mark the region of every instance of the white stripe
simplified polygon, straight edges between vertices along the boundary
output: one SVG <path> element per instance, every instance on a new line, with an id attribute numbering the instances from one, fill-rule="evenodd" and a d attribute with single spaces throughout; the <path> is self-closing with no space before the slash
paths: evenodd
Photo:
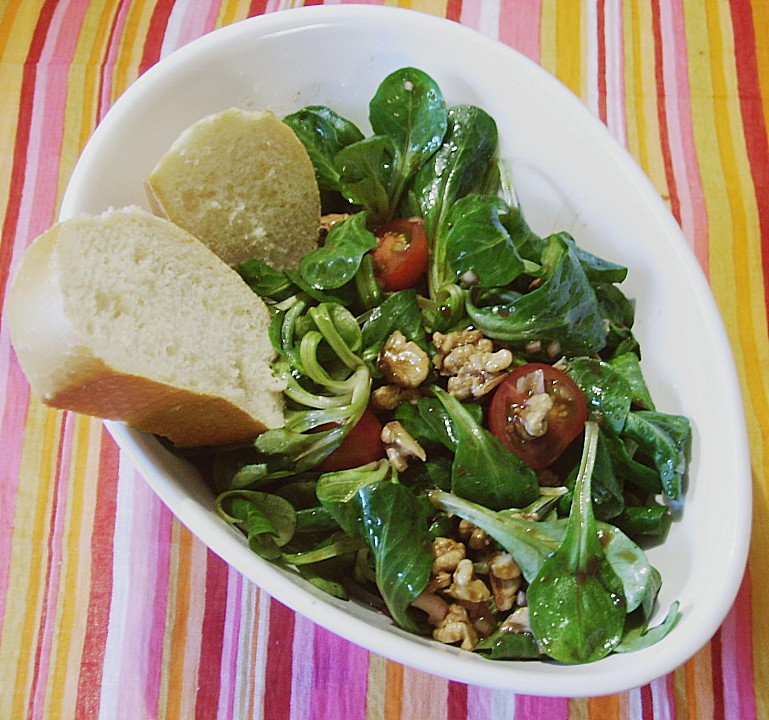
<path id="1" fill-rule="evenodd" d="M 598 47 L 597 0 L 591 0 L 586 5 L 586 29 L 585 38 L 587 49 L 587 106 L 595 116 L 599 116 L 599 80 Z"/>
<path id="2" fill-rule="evenodd" d="M 607 108 L 607 125 L 614 136 L 624 148 L 627 144 L 624 89 L 624 56 L 622 10 L 622 3 L 607 1 L 605 5 L 605 25 L 604 29 L 606 66 Z"/>
<path id="3" fill-rule="evenodd" d="M 312 683 L 314 667 L 314 642 L 315 624 L 301 615 L 296 613 L 294 627 L 294 634 L 292 648 L 292 664 L 290 720 L 304 720 L 312 716 Z"/>
<path id="4" fill-rule="evenodd" d="M 127 625 L 130 573 L 126 571 L 131 562 L 131 531 L 133 523 L 135 476 L 135 470 L 121 451 L 119 459 L 118 481 L 113 542 L 112 587 L 109 619 L 102 674 L 99 714 L 99 720 L 106 720 L 117 717 L 119 712 L 118 691 L 121 686 L 124 638 Z"/>

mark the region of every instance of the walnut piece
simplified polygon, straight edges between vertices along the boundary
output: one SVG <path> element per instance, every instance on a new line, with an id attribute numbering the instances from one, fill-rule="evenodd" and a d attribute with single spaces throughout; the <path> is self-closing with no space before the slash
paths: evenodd
<path id="1" fill-rule="evenodd" d="M 419 391 L 415 388 L 406 388 L 393 384 L 389 384 L 378 387 L 371 393 L 370 400 L 370 404 L 374 410 L 385 411 L 391 411 L 395 409 L 405 402 L 410 402 L 415 401 L 421 397 Z"/>
<path id="2" fill-rule="evenodd" d="M 448 611 L 442 621 L 433 631 L 433 638 L 438 641 L 447 644 L 461 643 L 460 647 L 465 650 L 471 651 L 478 642 L 478 635 L 469 618 L 466 608 L 457 603 L 450 605 Z"/>
<path id="3" fill-rule="evenodd" d="M 466 554 L 466 549 L 464 544 L 447 537 L 438 537 L 433 540 L 432 546 L 433 562 L 433 573 L 449 572 L 453 573 L 459 562 L 465 558 Z"/>
<path id="4" fill-rule="evenodd" d="M 469 521 L 465 519 L 461 519 L 458 526 L 458 534 L 461 540 L 465 542 L 468 547 L 472 550 L 483 550 L 491 544 L 491 540 L 486 532 Z"/>
<path id="5" fill-rule="evenodd" d="M 399 473 L 407 470 L 409 458 L 416 458 L 424 462 L 426 458 L 426 453 L 419 443 L 412 437 L 401 423 L 397 421 L 389 421 L 383 428 L 380 436 L 385 448 L 386 455 L 391 464 Z"/>
<path id="6" fill-rule="evenodd" d="M 487 338 L 478 330 L 461 330 L 444 334 L 437 332 L 433 334 L 433 344 L 437 351 L 433 358 L 433 363 L 440 374 L 448 379 L 447 388 L 449 393 L 460 400 L 483 397 L 504 379 L 506 370 L 512 362 L 512 353 L 506 348 L 495 351 L 491 340 Z"/>
<path id="7" fill-rule="evenodd" d="M 510 610 L 515 603 L 517 594 L 522 582 L 520 567 L 509 553 L 498 552 L 491 555 L 488 560 L 489 574 L 489 579 L 496 607 L 501 611 Z"/>
<path id="8" fill-rule="evenodd" d="M 503 621 L 499 628 L 500 632 L 525 633 L 531 633 L 530 617 L 528 605 L 518 608 Z"/>
<path id="9" fill-rule="evenodd" d="M 428 354 L 414 342 L 408 340 L 400 331 L 396 330 L 387 339 L 381 352 L 377 363 L 379 368 L 388 382 L 406 388 L 416 388 L 426 379 L 429 373 L 430 363 Z"/>
<path id="10" fill-rule="evenodd" d="M 450 587 L 445 592 L 456 599 L 473 603 L 479 603 L 489 600 L 491 596 L 489 589 L 483 581 L 475 577 L 473 564 L 470 559 L 463 559 L 458 563 L 453 575 L 453 581 Z"/>

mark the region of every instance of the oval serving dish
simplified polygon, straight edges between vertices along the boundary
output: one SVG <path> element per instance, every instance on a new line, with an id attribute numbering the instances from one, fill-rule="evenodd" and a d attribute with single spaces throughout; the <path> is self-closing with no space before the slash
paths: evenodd
<path id="1" fill-rule="evenodd" d="M 434 77 L 449 104 L 473 103 L 493 115 L 500 129 L 500 156 L 510 160 L 515 187 L 530 226 L 540 234 L 567 229 L 585 249 L 630 268 L 623 290 L 636 301 L 636 334 L 642 344 L 644 373 L 660 411 L 688 415 L 693 425 L 693 443 L 684 510 L 663 544 L 648 551 L 650 560 L 662 573 L 663 583 L 654 625 L 677 599 L 683 616 L 663 641 L 637 653 L 613 655 L 590 665 L 566 666 L 547 662 L 493 661 L 398 630 L 387 617 L 357 604 L 336 600 L 253 554 L 242 537 L 216 515 L 213 496 L 196 472 L 150 436 L 109 421 L 106 427 L 164 503 L 208 547 L 275 598 L 337 634 L 386 657 L 454 680 L 535 695 L 587 696 L 614 693 L 646 683 L 677 668 L 708 642 L 732 605 L 744 571 L 750 530 L 750 473 L 743 407 L 730 347 L 707 282 L 676 223 L 645 174 L 577 98 L 537 65 L 505 46 L 457 24 L 415 12 L 363 6 L 309 7 L 261 16 L 222 28 L 179 49 L 146 72 L 119 98 L 89 140 L 71 178 L 61 209 L 62 218 L 129 204 L 147 205 L 142 179 L 182 130 L 203 116 L 235 105 L 247 109 L 271 108 L 279 117 L 309 104 L 326 104 L 367 129 L 367 103 L 384 76 L 401 66 L 416 66 Z M 713 567 L 721 568 L 718 583 L 713 583 Z"/>

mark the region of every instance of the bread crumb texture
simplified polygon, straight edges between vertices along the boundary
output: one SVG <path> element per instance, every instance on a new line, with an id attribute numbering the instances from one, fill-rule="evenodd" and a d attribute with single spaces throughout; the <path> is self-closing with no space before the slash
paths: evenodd
<path id="1" fill-rule="evenodd" d="M 252 257 L 262 258 L 279 269 L 296 267 L 300 258 L 317 246 L 320 215 L 319 190 L 310 158 L 293 131 L 269 111 L 248 111 L 233 108 L 201 119 L 183 132 L 159 161 L 147 179 L 147 190 L 155 210 L 197 237 L 232 267 Z"/>
<path id="2" fill-rule="evenodd" d="M 180 446 L 240 441 L 283 423 L 281 389 L 270 368 L 274 354 L 268 336 L 270 317 L 266 307 L 237 274 L 195 238 L 172 223 L 137 208 L 109 211 L 97 217 L 78 217 L 58 224 L 43 236 L 54 234 L 47 271 L 55 280 L 68 329 L 50 363 L 70 365 L 66 373 L 60 368 L 30 384 L 53 405 L 89 414 L 126 421 L 130 425 L 169 437 Z M 26 340 L 32 331 L 19 330 L 19 357 L 35 350 Z M 26 278 L 22 261 L 18 284 L 29 289 L 36 278 Z M 41 283 L 50 284 L 51 278 L 37 278 Z"/>

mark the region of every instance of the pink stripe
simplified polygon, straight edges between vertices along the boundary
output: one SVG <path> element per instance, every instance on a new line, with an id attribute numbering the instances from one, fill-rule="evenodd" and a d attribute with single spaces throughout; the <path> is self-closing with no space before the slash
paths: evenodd
<path id="1" fill-rule="evenodd" d="M 132 525 L 127 529 L 131 552 L 125 559 L 116 558 L 116 565 L 128 575 L 126 609 L 122 631 L 120 677 L 103 677 L 103 686 L 113 684 L 117 691 L 115 717 L 130 720 L 138 715 L 152 717 L 157 715 L 163 634 L 168 596 L 168 577 L 171 524 L 171 513 L 165 509 L 140 476 L 134 470 L 131 481 L 134 485 L 132 500 Z"/>
<path id="2" fill-rule="evenodd" d="M 539 62 L 541 53 L 540 40 L 541 10 L 541 0 L 519 0 L 515 3 L 502 1 L 500 5 L 499 30 L 499 40 L 525 55 L 535 62 Z"/>
<path id="3" fill-rule="evenodd" d="M 2 637 L 5 618 L 6 599 L 9 593 L 9 577 L 12 554 L 12 546 L 14 522 L 18 492 L 21 460 L 24 443 L 25 421 L 29 398 L 29 387 L 16 360 L 12 358 L 4 375 L 7 379 L 6 386 L 6 401 L 0 421 L 0 432 L 3 439 L 2 455 L 3 461 L 0 470 L 0 527 L 5 529 L 0 535 L 0 637 Z M 0 346 L 3 360 L 10 354 L 10 342 L 4 325 L 0 333 Z"/>
<path id="4" fill-rule="evenodd" d="M 242 593 L 243 577 L 232 568 L 228 566 L 227 601 L 225 612 L 225 620 L 220 677 L 220 692 L 217 716 L 218 720 L 229 720 L 235 716 L 234 712 L 235 694 L 237 689 L 238 669 L 238 658 L 241 622 L 243 613 L 242 602 Z"/>
<path id="5" fill-rule="evenodd" d="M 20 219 L 17 229 L 17 237 L 35 237 L 48 228 L 54 216 L 56 206 L 58 174 L 67 98 L 68 74 L 86 11 L 89 6 L 88 0 L 74 0 L 70 3 L 57 5 L 39 62 L 34 94 L 34 109 L 31 123 L 27 162 L 29 168 L 33 169 L 22 191 Z M 20 254 L 25 244 L 16 242 L 14 252 Z"/>
<path id="6" fill-rule="evenodd" d="M 54 12 L 37 68 L 34 92 L 33 111 L 28 144 L 27 167 L 21 192 L 21 203 L 11 263 L 11 275 L 29 241 L 48 227 L 54 215 L 57 195 L 57 181 L 66 102 L 67 74 L 89 0 L 78 0 L 69 5 L 59 5 Z M 0 427 L 3 439 L 3 466 L 8 476 L 0 482 L 0 519 L 3 527 L 12 528 L 29 399 L 29 387 L 12 353 L 6 324 L 0 331 L 0 373 L 7 378 L 5 397 L 0 404 Z M 0 635 L 3 628 L 10 567 L 12 533 L 0 533 Z M 63 30 L 65 11 L 67 15 L 66 31 Z"/>
<path id="7" fill-rule="evenodd" d="M 625 99 L 624 72 L 624 45 L 623 20 L 621 4 L 617 3 L 605 2 L 605 14 L 604 41 L 605 45 L 606 103 L 607 114 L 606 123 L 611 133 L 623 147 L 627 147 L 627 121 Z"/>
<path id="8" fill-rule="evenodd" d="M 751 586 L 749 570 L 745 575 L 734 606 L 721 627 L 721 638 L 724 698 L 724 717 L 729 718 L 733 717 L 742 720 L 753 720 L 757 717 L 756 700 L 756 691 L 753 672 Z"/>
<path id="9" fill-rule="evenodd" d="M 480 26 L 481 2 L 462 2 L 461 17 L 460 21 L 462 25 L 476 29 Z"/>
<path id="10" fill-rule="evenodd" d="M 568 720 L 569 716 L 569 700 L 565 698 L 537 697 L 536 696 L 520 695 L 516 697 L 515 708 L 515 714 L 528 720 Z"/>
<path id="11" fill-rule="evenodd" d="M 73 425 L 74 421 L 72 413 L 66 413 L 64 417 L 64 430 L 60 443 L 60 454 L 55 481 L 55 501 L 50 522 L 51 530 L 48 541 L 46 584 L 45 590 L 46 594 L 40 617 L 42 628 L 40 645 L 36 651 L 37 663 L 34 669 L 34 676 L 31 705 L 28 717 L 37 719 L 44 717 L 49 668 L 51 664 L 51 651 L 54 635 L 57 629 L 57 611 L 62 559 L 62 540 L 66 526 L 67 496 L 72 447 Z"/>
<path id="12" fill-rule="evenodd" d="M 131 5 L 127 0 L 121 0 L 118 12 L 114 19 L 108 48 L 104 61 L 100 99 L 99 119 L 103 118 L 112 103 L 112 98 L 114 75 L 114 70 L 122 44 L 122 36 Z"/>
<path id="13" fill-rule="evenodd" d="M 295 615 L 292 654 L 293 659 L 290 684 L 291 690 L 290 712 L 289 720 L 305 720 L 311 717 L 314 700 L 312 692 L 313 688 L 313 673 L 317 661 L 314 654 L 314 640 L 316 625 L 311 621 L 300 614 Z"/>
<path id="14" fill-rule="evenodd" d="M 314 634 L 314 659 L 312 691 L 312 720 L 365 720 L 367 700 L 366 696 L 368 672 L 368 652 L 360 647 L 348 642 L 320 627 L 316 627 Z M 295 656 L 294 663 L 302 662 L 302 658 Z"/>
<path id="15" fill-rule="evenodd" d="M 698 165 L 691 116 L 690 91 L 688 80 L 688 60 L 686 50 L 686 33 L 683 4 L 682 0 L 660 3 L 660 18 L 662 27 L 663 57 L 670 56 L 670 61 L 664 63 L 663 70 L 667 90 L 665 99 L 674 176 L 680 201 L 681 225 L 692 246 L 701 267 L 707 272 L 708 263 L 707 209 Z"/>
<path id="16" fill-rule="evenodd" d="M 208 0 L 190 0 L 188 7 L 184 15 L 177 42 L 177 48 L 214 29 L 219 9 L 219 4 Z"/>
<path id="17" fill-rule="evenodd" d="M 467 708 L 468 706 L 467 720 L 487 720 L 491 715 L 491 691 L 478 686 L 470 685 L 468 689 Z"/>

